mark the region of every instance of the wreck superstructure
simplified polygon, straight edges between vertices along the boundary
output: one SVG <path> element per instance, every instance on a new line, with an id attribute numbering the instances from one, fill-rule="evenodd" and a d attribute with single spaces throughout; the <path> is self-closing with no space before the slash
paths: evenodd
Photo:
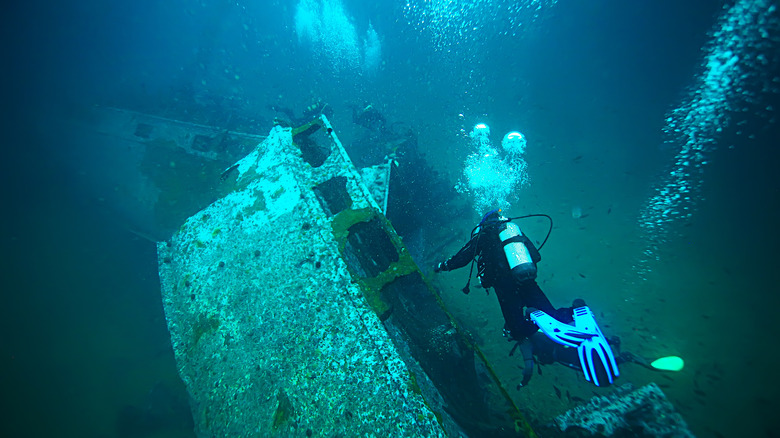
<path id="1" fill-rule="evenodd" d="M 360 171 L 354 167 L 327 118 L 322 116 L 299 128 L 274 127 L 264 141 L 223 173 L 222 179 L 233 186 L 227 194 L 189 218 L 170 240 L 157 244 L 163 301 L 179 372 L 191 396 L 192 411 L 199 436 L 306 436 L 310 434 L 358 436 L 534 436 L 532 431 L 501 385 L 482 354 L 464 335 L 444 307 L 436 291 L 420 271 L 382 211 L 387 179 L 380 175 L 392 167 Z"/>

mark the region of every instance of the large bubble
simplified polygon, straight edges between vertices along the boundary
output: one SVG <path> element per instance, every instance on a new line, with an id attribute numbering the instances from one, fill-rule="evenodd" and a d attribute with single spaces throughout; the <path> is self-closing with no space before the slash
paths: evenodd
<path id="1" fill-rule="evenodd" d="M 502 147 L 507 154 L 512 155 L 520 155 L 524 154 L 526 145 L 527 144 L 525 136 L 515 130 L 506 134 L 502 140 Z"/>
<path id="2" fill-rule="evenodd" d="M 770 0 L 742 0 L 725 7 L 705 48 L 703 62 L 686 99 L 668 115 L 664 129 L 668 142 L 679 147 L 671 167 L 641 212 L 639 224 L 648 243 L 642 259 L 636 269 L 642 279 L 649 272 L 649 261 L 659 259 L 658 249 L 670 239 L 673 223 L 690 218 L 694 211 L 708 158 L 717 147 L 721 131 L 735 121 L 737 125 L 744 124 L 748 117 L 765 117 L 775 111 L 765 103 L 770 95 L 777 94 L 780 87 L 780 77 L 776 76 L 780 62 L 780 19 L 776 5 Z"/>

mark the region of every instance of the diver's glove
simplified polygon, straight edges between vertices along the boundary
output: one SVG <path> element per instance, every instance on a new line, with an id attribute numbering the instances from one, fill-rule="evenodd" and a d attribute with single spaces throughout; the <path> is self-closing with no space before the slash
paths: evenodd
<path id="1" fill-rule="evenodd" d="M 434 268 L 434 272 L 448 271 L 446 270 L 448 270 L 447 263 L 448 262 L 444 261 L 437 264 Z"/>

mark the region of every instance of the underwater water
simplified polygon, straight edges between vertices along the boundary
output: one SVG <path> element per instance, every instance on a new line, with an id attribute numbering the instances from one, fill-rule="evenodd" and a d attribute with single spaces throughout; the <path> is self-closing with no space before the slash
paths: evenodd
<path id="1" fill-rule="evenodd" d="M 95 107 L 116 107 L 232 131 L 265 135 L 276 122 L 299 123 L 309 106 L 327 103 L 330 119 L 354 161 L 369 165 L 395 157 L 405 177 L 423 183 L 395 213 L 398 228 L 424 272 L 460 249 L 488 205 L 500 206 L 513 216 L 544 212 L 555 220 L 551 236 L 542 251 L 538 282 L 556 307 L 584 297 L 607 336 L 620 335 L 623 348 L 649 358 L 678 355 L 686 361 L 678 373 L 659 373 L 626 364 L 619 383 L 658 383 L 698 437 L 780 436 L 775 311 L 780 302 L 775 274 L 780 257 L 780 183 L 777 178 L 780 93 L 780 11 L 771 0 L 616 2 L 510 1 L 506 0 L 371 2 L 353 0 L 106 2 L 78 0 L 66 4 L 42 1 L 4 7 L 2 123 L 3 249 L 2 380 L 3 436 L 194 437 L 187 394 L 178 376 L 161 303 L 154 240 L 165 240 L 198 205 L 194 191 L 215 200 L 219 188 L 198 180 L 203 168 L 175 155 L 136 156 L 132 148 L 109 148 L 110 131 L 85 136 Z M 521 411 L 539 425 L 596 394 L 607 394 L 560 365 L 545 366 L 526 388 L 518 388 L 523 364 L 501 333 L 503 322 L 494 294 L 475 289 L 463 296 L 467 270 L 431 275 L 455 318 L 473 334 Z M 379 147 L 375 133 L 403 133 L 415 139 L 415 148 Z M 387 129 L 372 130 L 355 117 L 369 104 L 383 115 Z M 547 222 L 528 219 L 519 224 L 535 242 L 544 239 Z M 515 130 L 527 141 L 521 150 L 503 147 L 502 138 Z M 148 192 L 151 178 L 165 178 L 175 195 Z M 214 167 L 226 167 L 246 150 L 223 150 Z M 489 134 L 475 142 L 477 124 L 489 127 Z M 163 197 L 166 205 L 149 207 Z"/>

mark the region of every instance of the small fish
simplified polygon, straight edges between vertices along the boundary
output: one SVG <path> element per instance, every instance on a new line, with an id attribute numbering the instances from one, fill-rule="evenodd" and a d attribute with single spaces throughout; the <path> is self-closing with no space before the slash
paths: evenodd
<path id="1" fill-rule="evenodd" d="M 560 400 L 561 398 L 561 391 L 557 386 L 553 385 L 554 390 L 556 395 Z"/>
<path id="2" fill-rule="evenodd" d="M 572 159 L 572 161 L 576 162 L 580 161 L 583 157 L 583 155 L 579 155 L 577 156 Z"/>
<path id="3" fill-rule="evenodd" d="M 692 406 L 684 403 L 678 400 L 675 404 L 679 407 L 682 409 L 680 410 L 690 411 L 692 410 Z"/>
<path id="4" fill-rule="evenodd" d="M 577 396 L 574 396 L 570 399 L 576 403 L 579 403 L 584 402 L 584 399 L 581 398 Z"/>
<path id="5" fill-rule="evenodd" d="M 582 278 L 586 278 L 587 277 L 583 274 L 581 273 L 577 274 Z"/>
<path id="6" fill-rule="evenodd" d="M 566 390 L 566 396 L 568 401 L 571 402 L 572 399 L 570 394 L 569 390 Z"/>
<path id="7" fill-rule="evenodd" d="M 610 206 L 607 211 L 607 215 L 609 215 L 611 213 L 612 209 Z"/>
<path id="8" fill-rule="evenodd" d="M 697 395 L 702 397 L 706 397 L 706 393 L 703 391 L 699 389 L 695 389 L 694 392 Z"/>
<path id="9" fill-rule="evenodd" d="M 222 173 L 220 176 L 220 181 L 224 181 L 230 176 L 233 171 L 237 170 L 239 164 L 237 163 L 232 166 L 228 168 L 224 171 Z"/>

